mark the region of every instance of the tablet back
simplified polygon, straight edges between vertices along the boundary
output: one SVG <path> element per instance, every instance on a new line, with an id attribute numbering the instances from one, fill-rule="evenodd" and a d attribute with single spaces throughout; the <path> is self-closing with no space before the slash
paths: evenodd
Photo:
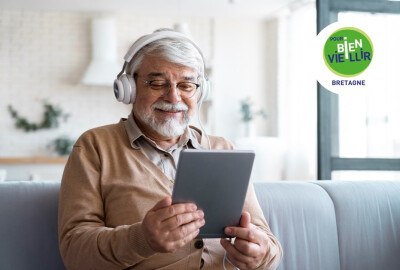
<path id="1" fill-rule="evenodd" d="M 194 202 L 198 208 L 204 210 L 206 224 L 200 229 L 200 233 L 196 238 L 222 238 L 229 237 L 223 233 L 226 226 L 237 226 L 239 223 L 245 199 L 255 155 L 253 151 L 235 150 L 183 150 L 180 155 L 173 192 L 173 203 Z"/>

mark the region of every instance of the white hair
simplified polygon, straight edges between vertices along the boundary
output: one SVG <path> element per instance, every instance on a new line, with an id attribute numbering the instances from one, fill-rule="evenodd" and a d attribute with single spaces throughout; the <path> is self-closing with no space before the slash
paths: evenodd
<path id="1" fill-rule="evenodd" d="M 148 44 L 142 48 L 134 55 L 132 59 L 128 64 L 125 72 L 133 77 L 138 71 L 142 63 L 143 59 L 146 55 L 162 57 L 165 60 L 176 64 L 195 69 L 197 71 L 199 79 L 204 78 L 204 64 L 203 59 L 201 54 L 195 46 L 188 39 L 175 37 L 171 38 L 165 38 L 157 40 Z M 174 32 L 174 30 L 168 29 L 159 29 L 153 32 L 165 31 L 169 31 Z"/>

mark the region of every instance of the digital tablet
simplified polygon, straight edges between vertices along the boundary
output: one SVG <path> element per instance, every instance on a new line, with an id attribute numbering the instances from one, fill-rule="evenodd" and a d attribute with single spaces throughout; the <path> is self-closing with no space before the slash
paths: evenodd
<path id="1" fill-rule="evenodd" d="M 180 155 L 177 170 L 172 196 L 172 204 L 192 202 L 196 204 L 198 208 L 204 210 L 205 225 L 201 228 L 197 238 L 225 238 L 229 237 L 223 232 L 226 226 L 237 226 L 239 223 L 248 187 L 255 155 L 254 151 L 240 150 L 183 150 Z"/>

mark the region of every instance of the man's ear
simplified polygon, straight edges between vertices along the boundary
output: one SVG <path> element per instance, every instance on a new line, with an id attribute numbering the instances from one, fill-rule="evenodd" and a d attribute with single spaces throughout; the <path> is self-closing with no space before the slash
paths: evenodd
<path id="1" fill-rule="evenodd" d="M 196 96 L 197 100 L 198 105 L 200 105 L 200 101 L 202 96 L 202 90 L 200 87 L 200 90 L 196 93 L 197 97 Z"/>

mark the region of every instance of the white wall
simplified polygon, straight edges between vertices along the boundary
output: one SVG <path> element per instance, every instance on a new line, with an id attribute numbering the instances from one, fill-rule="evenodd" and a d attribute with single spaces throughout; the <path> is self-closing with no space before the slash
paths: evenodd
<path id="1" fill-rule="evenodd" d="M 215 54 L 213 76 L 213 82 L 215 106 L 215 116 L 217 124 L 215 128 L 216 133 L 234 140 L 239 137 L 244 136 L 244 125 L 241 121 L 240 106 L 240 100 L 249 96 L 254 104 L 254 108 L 263 108 L 269 115 L 268 120 L 260 119 L 256 122 L 257 128 L 257 135 L 273 135 L 270 129 L 269 123 L 274 121 L 277 112 L 267 106 L 269 102 L 268 97 L 273 95 L 276 90 L 273 86 L 273 78 L 270 77 L 267 69 L 268 65 L 267 60 L 268 46 L 267 42 L 275 43 L 273 39 L 267 41 L 268 33 L 267 23 L 255 20 L 247 20 L 217 19 L 215 22 Z"/>

